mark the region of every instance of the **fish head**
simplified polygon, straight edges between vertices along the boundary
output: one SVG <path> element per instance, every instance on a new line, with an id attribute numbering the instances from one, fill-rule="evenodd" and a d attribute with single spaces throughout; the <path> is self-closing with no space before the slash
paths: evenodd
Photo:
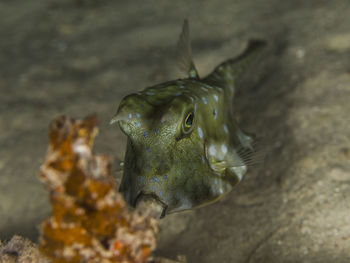
<path id="1" fill-rule="evenodd" d="M 168 213 L 192 208 L 208 199 L 213 199 L 215 194 L 212 193 L 210 176 L 214 176 L 216 172 L 209 165 L 206 153 L 206 128 L 212 124 L 207 124 L 207 114 L 213 112 L 203 103 L 201 98 L 197 98 L 191 91 L 172 84 L 151 91 L 147 89 L 142 92 L 129 95 L 122 100 L 113 121 L 118 123 L 121 129 L 128 136 L 127 149 L 124 164 L 124 173 L 120 189 L 128 203 L 134 207 L 142 196 L 151 196 L 160 203 Z"/>

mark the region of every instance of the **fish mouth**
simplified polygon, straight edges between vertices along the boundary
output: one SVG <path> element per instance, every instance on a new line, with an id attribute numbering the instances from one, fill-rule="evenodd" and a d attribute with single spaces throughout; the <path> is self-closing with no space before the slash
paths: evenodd
<path id="1" fill-rule="evenodd" d="M 141 192 L 136 198 L 133 206 L 136 207 L 141 207 L 150 208 L 152 211 L 153 216 L 157 218 L 162 218 L 166 215 L 167 205 L 160 200 L 155 194 L 149 193 L 151 194 Z"/>

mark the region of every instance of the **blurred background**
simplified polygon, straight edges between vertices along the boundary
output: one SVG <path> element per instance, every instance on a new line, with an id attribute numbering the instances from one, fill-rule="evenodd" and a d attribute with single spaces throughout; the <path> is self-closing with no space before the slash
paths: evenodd
<path id="1" fill-rule="evenodd" d="M 6 240 L 16 233 L 36 241 L 38 237 L 38 225 L 50 212 L 47 192 L 36 177 L 47 148 L 47 135 L 49 122 L 63 113 L 78 119 L 95 112 L 99 117 L 99 131 L 94 152 L 114 155 L 116 162 L 123 159 L 126 139 L 117 126 L 108 125 L 123 96 L 158 83 L 183 76 L 176 69 L 176 44 L 184 19 L 189 18 L 194 59 L 201 76 L 207 74 L 219 63 L 240 53 L 251 38 L 265 39 L 269 45 L 263 56 L 246 73 L 240 82 L 234 104 L 241 126 L 248 131 L 264 137 L 269 154 L 263 165 L 252 167 L 241 184 L 220 202 L 200 209 L 167 216 L 161 223 L 162 228 L 157 254 L 172 258 L 182 254 L 191 262 L 350 262 L 350 190 L 350 5 L 348 1 L 296 0 L 235 1 L 229 0 L 165 1 L 59 0 L 0 0 L 0 239 Z M 116 179 L 122 175 L 116 172 Z"/>

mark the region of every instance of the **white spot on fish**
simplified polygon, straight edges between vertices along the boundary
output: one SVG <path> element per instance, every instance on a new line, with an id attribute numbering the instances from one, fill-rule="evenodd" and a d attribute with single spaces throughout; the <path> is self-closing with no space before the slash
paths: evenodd
<path id="1" fill-rule="evenodd" d="M 141 123 L 139 121 L 137 124 L 136 122 L 136 127 L 141 127 Z"/>
<path id="2" fill-rule="evenodd" d="M 236 173 L 237 178 L 238 176 L 239 181 L 241 181 L 243 177 L 244 176 L 240 173 Z"/>
<path id="3" fill-rule="evenodd" d="M 218 103 L 218 95 L 214 94 L 213 96 L 216 102 L 217 101 Z"/>
<path id="4" fill-rule="evenodd" d="M 246 165 L 243 165 L 239 167 L 232 167 L 230 168 L 235 174 L 239 181 L 241 181 L 243 177 L 243 176 L 246 172 L 247 168 Z"/>
<path id="5" fill-rule="evenodd" d="M 202 100 L 204 104 L 207 104 L 207 101 L 205 97 L 202 97 Z"/>
<path id="6" fill-rule="evenodd" d="M 223 145 L 222 143 L 221 148 L 222 153 L 226 154 L 227 152 L 227 147 L 224 143 Z"/>
<path id="7" fill-rule="evenodd" d="M 216 155 L 216 149 L 214 145 L 210 145 L 208 151 L 209 149 L 209 154 L 213 156 Z"/>
<path id="8" fill-rule="evenodd" d="M 223 128 L 226 134 L 227 133 L 229 132 L 228 128 L 226 124 L 225 125 L 224 123 Z"/>
<path id="9" fill-rule="evenodd" d="M 203 137 L 203 132 L 201 128 L 202 127 L 198 127 L 197 129 L 199 137 L 202 139 Z"/>

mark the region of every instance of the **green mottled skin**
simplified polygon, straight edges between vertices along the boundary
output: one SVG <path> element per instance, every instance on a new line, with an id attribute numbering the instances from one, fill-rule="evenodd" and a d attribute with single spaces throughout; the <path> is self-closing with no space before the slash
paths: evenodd
<path id="1" fill-rule="evenodd" d="M 201 206 L 214 202 L 227 193 L 240 181 L 247 170 L 246 156 L 239 156 L 245 149 L 252 150 L 252 137 L 244 133 L 237 125 L 232 109 L 232 102 L 234 94 L 234 83 L 243 70 L 254 58 L 264 44 L 259 41 L 253 41 L 248 47 L 244 53 L 237 58 L 229 60 L 221 64 L 209 75 L 205 79 L 200 79 L 191 59 L 188 70 L 189 78 L 171 81 L 147 88 L 143 91 L 126 96 L 122 101 L 114 120 L 118 122 L 123 132 L 128 136 L 127 147 L 124 163 L 124 173 L 120 189 L 123 193 L 128 203 L 134 206 L 142 196 L 150 196 L 162 204 L 166 213 L 170 213 Z M 193 121 L 189 128 L 185 128 L 186 117 L 193 112 Z"/>

